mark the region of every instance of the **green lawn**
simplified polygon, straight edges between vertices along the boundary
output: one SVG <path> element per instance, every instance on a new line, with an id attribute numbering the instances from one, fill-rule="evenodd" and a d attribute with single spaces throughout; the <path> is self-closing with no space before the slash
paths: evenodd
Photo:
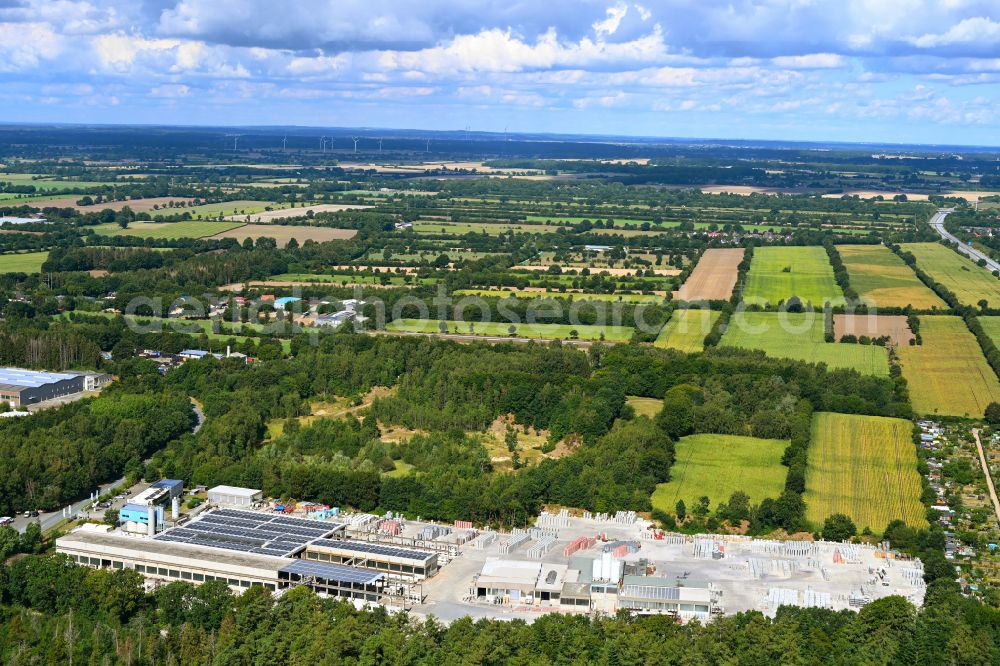
<path id="1" fill-rule="evenodd" d="M 968 305 L 977 305 L 980 300 L 985 299 L 994 307 L 1000 304 L 1000 281 L 984 268 L 980 267 L 967 258 L 938 243 L 908 243 L 901 246 L 916 257 L 917 265 L 939 283 L 954 293 L 961 303 Z"/>
<path id="2" fill-rule="evenodd" d="M 92 227 L 98 234 L 110 236 L 132 236 L 144 238 L 165 239 L 188 238 L 202 238 L 210 236 L 243 226 L 242 222 L 223 221 L 184 221 L 166 223 L 144 222 L 133 222 L 125 230 L 114 223 L 101 224 Z"/>
<path id="3" fill-rule="evenodd" d="M 819 309 L 828 301 L 835 305 L 844 304 L 843 294 L 836 282 L 825 249 L 817 246 L 803 247 L 761 247 L 755 249 L 743 297 L 748 304 L 777 304 L 796 295 L 803 303 L 810 302 Z"/>
<path id="4" fill-rule="evenodd" d="M 752 503 L 756 504 L 766 498 L 777 498 L 783 490 L 788 469 L 781 464 L 781 457 L 789 442 L 782 440 L 762 439 L 732 435 L 698 434 L 681 438 L 675 445 L 676 460 L 671 470 L 671 481 L 658 485 L 652 496 L 653 507 L 674 515 L 677 501 L 683 499 L 688 513 L 692 512 L 700 497 L 708 495 L 712 511 L 721 502 L 727 501 L 734 491 L 743 491 L 749 495 Z"/>
<path id="5" fill-rule="evenodd" d="M 734 314 L 720 345 L 761 350 L 773 357 L 797 359 L 813 363 L 825 363 L 831 369 L 852 369 L 868 375 L 889 376 L 888 355 L 886 349 L 880 346 L 839 343 L 825 343 L 824 338 L 824 323 L 822 313 L 793 313 L 744 312 Z"/>
<path id="6" fill-rule="evenodd" d="M 888 248 L 883 245 L 843 245 L 836 247 L 848 271 L 851 286 L 867 304 L 876 307 L 905 307 L 909 305 L 916 309 L 946 308 L 946 304 L 931 290 L 919 280 L 913 270 Z"/>
<path id="7" fill-rule="evenodd" d="M 0 273 L 15 273 L 19 272 L 28 273 L 39 273 L 42 265 L 48 256 L 49 252 L 35 252 L 16 254 L 6 254 L 0 255 Z"/>
<path id="8" fill-rule="evenodd" d="M 447 321 L 447 332 L 451 334 L 494 336 L 509 337 L 511 325 L 515 330 L 515 335 L 519 337 L 545 339 L 572 339 L 571 331 L 577 331 L 579 340 L 599 340 L 603 334 L 605 340 L 620 342 L 625 342 L 632 338 L 633 329 L 629 327 L 616 326 L 542 324 L 511 324 L 504 322 L 474 323 L 455 321 Z M 386 330 L 396 332 L 439 333 L 439 320 L 407 319 L 398 319 L 386 324 Z"/>
<path id="9" fill-rule="evenodd" d="M 675 311 L 654 342 L 654 346 L 664 348 L 671 348 L 686 352 L 699 352 L 704 350 L 703 341 L 720 315 L 721 312 L 698 309 L 681 309 Z"/>

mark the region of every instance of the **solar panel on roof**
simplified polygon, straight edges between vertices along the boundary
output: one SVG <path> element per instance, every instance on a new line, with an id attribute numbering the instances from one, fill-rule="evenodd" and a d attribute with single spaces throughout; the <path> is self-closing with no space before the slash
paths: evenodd
<path id="1" fill-rule="evenodd" d="M 317 545 L 345 550 L 414 560 L 424 562 L 436 553 L 401 548 L 388 545 L 365 542 L 323 539 L 313 542 Z"/>
<path id="2" fill-rule="evenodd" d="M 308 576 L 313 576 L 326 580 L 347 583 L 372 584 L 384 578 L 384 574 L 348 566 L 304 560 L 296 560 L 279 571 Z"/>

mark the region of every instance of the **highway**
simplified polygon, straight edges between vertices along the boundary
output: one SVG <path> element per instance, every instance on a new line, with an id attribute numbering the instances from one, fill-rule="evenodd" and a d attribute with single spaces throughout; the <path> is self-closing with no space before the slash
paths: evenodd
<path id="1" fill-rule="evenodd" d="M 991 271 L 1000 271 L 1000 263 L 996 262 L 986 255 L 960 240 L 945 229 L 944 224 L 945 219 L 949 213 L 953 212 L 953 209 L 939 209 L 937 213 L 929 220 L 929 225 L 943 238 L 958 245 L 958 250 L 976 262 L 985 260 L 987 269 Z"/>

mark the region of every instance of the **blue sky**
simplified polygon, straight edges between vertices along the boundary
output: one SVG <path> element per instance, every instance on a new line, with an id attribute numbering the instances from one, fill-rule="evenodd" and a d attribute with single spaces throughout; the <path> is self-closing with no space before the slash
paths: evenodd
<path id="1" fill-rule="evenodd" d="M 576 1 L 302 0 L 0 0 L 0 121 L 116 123 L 303 125 L 530 131 L 666 136 L 977 144 L 1000 145 L 1000 2 L 996 0 L 710 0 Z"/>

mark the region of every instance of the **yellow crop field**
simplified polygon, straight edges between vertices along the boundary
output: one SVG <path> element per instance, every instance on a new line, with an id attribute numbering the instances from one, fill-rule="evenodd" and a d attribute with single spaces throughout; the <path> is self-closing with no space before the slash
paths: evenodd
<path id="1" fill-rule="evenodd" d="M 807 466 L 805 500 L 807 507 L 807 519 L 815 529 L 820 529 L 826 517 L 835 513 L 842 513 L 851 517 L 860 532 L 866 527 L 879 534 L 893 519 L 900 519 L 913 526 L 926 527 L 925 509 L 920 500 L 922 488 L 918 471 L 915 447 L 911 438 L 913 423 L 901 419 L 829 413 L 819 413 L 814 416 Z"/>

